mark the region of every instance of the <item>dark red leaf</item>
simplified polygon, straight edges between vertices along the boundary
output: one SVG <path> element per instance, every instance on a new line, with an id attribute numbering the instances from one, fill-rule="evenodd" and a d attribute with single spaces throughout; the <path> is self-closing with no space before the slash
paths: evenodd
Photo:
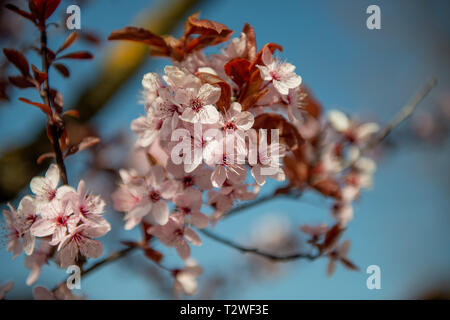
<path id="1" fill-rule="evenodd" d="M 37 164 L 42 164 L 43 161 L 49 158 L 55 158 L 55 153 L 53 152 L 47 152 L 49 153 L 45 153 L 39 156 L 37 160 L 36 159 Z"/>
<path id="2" fill-rule="evenodd" d="M 345 229 L 342 228 L 337 224 L 330 228 L 326 233 L 324 241 L 320 246 L 321 251 L 325 251 L 330 249 L 334 247 L 342 233 Z"/>
<path id="3" fill-rule="evenodd" d="M 65 39 L 64 43 L 61 46 L 56 52 L 56 54 L 60 53 L 61 52 L 69 47 L 76 41 L 78 37 L 78 33 L 77 32 L 73 32 Z"/>
<path id="4" fill-rule="evenodd" d="M 250 74 L 249 70 L 250 64 L 250 63 L 247 59 L 241 58 L 234 58 L 227 63 L 225 64 L 224 69 L 227 75 L 230 76 L 233 81 L 240 87 L 246 82 L 249 80 Z"/>
<path id="5" fill-rule="evenodd" d="M 158 263 L 162 260 L 163 256 L 163 254 L 162 253 L 151 248 L 145 248 L 144 250 L 143 248 L 146 257 L 147 257 L 153 261 L 157 263 Z"/>
<path id="6" fill-rule="evenodd" d="M 70 77 L 70 72 L 68 68 L 63 64 L 59 63 L 55 63 L 54 65 L 53 63 L 53 67 L 55 67 L 58 72 L 63 76 L 67 78 L 68 77 Z"/>
<path id="7" fill-rule="evenodd" d="M 12 4 L 6 4 L 5 7 L 10 10 L 23 17 L 33 22 L 34 23 L 35 21 L 33 20 L 35 20 L 32 14 L 23 10 Z"/>
<path id="8" fill-rule="evenodd" d="M 36 7 L 32 10 L 35 11 L 42 25 L 54 12 L 60 4 L 61 0 L 30 0 L 30 2 L 34 2 L 34 7 Z"/>
<path id="9" fill-rule="evenodd" d="M 226 26 L 220 23 L 214 21 L 203 19 L 198 20 L 198 13 L 196 13 L 190 16 L 189 16 L 186 22 L 185 27 L 185 37 L 192 34 L 211 35 L 218 35 L 224 37 L 231 35 L 232 31 Z"/>
<path id="10" fill-rule="evenodd" d="M 255 130 L 262 129 L 267 129 L 267 142 L 270 143 L 271 139 L 271 130 L 274 129 L 278 130 L 280 143 L 285 145 L 289 150 L 294 150 L 303 144 L 303 140 L 295 127 L 282 116 L 280 114 L 270 113 L 265 113 L 256 117 L 253 127 Z"/>
<path id="11" fill-rule="evenodd" d="M 124 29 L 114 31 L 109 35 L 108 40 L 126 40 L 144 43 L 145 44 L 156 47 L 161 48 L 161 51 L 165 51 L 169 55 L 169 48 L 163 38 L 143 28 L 129 27 L 122 28 Z"/>
<path id="12" fill-rule="evenodd" d="M 344 266 L 348 269 L 358 271 L 359 269 L 355 264 L 346 258 L 340 258 L 340 260 Z"/>
<path id="13" fill-rule="evenodd" d="M 31 81 L 26 78 L 27 77 L 21 76 L 12 76 L 8 78 L 10 82 L 10 83 L 19 88 L 23 89 L 33 87 L 35 87 L 35 84 Z"/>
<path id="14" fill-rule="evenodd" d="M 71 117 L 79 119 L 80 118 L 80 114 L 79 111 L 72 109 L 73 110 L 68 110 L 63 113 L 63 116 L 71 116 Z"/>
<path id="15" fill-rule="evenodd" d="M 91 53 L 87 52 L 76 52 L 68 54 L 56 58 L 58 59 L 55 60 L 68 59 L 79 59 L 83 60 L 88 59 L 93 59 L 94 56 Z"/>
<path id="16" fill-rule="evenodd" d="M 48 74 L 44 72 L 41 72 L 36 66 L 32 65 L 31 67 L 33 72 L 34 78 L 40 84 L 41 84 L 46 80 L 48 79 Z"/>
<path id="17" fill-rule="evenodd" d="M 12 49 L 6 49 L 6 47 L 3 51 L 6 57 L 22 74 L 22 75 L 27 76 L 29 75 L 29 65 L 27 60 L 24 55 L 20 52 L 16 50 Z"/>
<path id="18" fill-rule="evenodd" d="M 283 51 L 283 50 L 282 46 L 274 43 L 266 43 L 257 54 L 255 58 L 252 62 L 251 68 L 252 72 L 256 67 L 256 65 L 261 65 L 263 64 L 262 59 L 262 54 L 265 48 L 268 48 L 272 53 L 272 55 L 275 51 L 276 50 Z"/>
<path id="19" fill-rule="evenodd" d="M 52 113 L 51 108 L 47 105 L 40 103 L 33 102 L 25 98 L 19 98 L 19 100 L 23 102 L 37 107 L 43 111 L 45 113 L 50 116 L 52 115 Z"/>

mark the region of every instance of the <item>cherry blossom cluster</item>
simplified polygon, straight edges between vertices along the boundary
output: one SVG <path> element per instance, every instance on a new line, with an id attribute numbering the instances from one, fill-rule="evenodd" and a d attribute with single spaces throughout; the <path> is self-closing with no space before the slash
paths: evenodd
<path id="1" fill-rule="evenodd" d="M 375 166 L 372 160 L 362 155 L 362 150 L 378 130 L 376 123 L 359 123 L 338 111 L 331 111 L 327 117 L 302 83 L 302 79 L 295 71 L 295 66 L 280 59 L 276 50 L 282 51 L 282 47 L 273 43 L 266 44 L 258 52 L 253 28 L 247 23 L 239 36 L 229 40 L 232 31 L 222 24 L 207 20 L 201 20 L 195 15 L 188 18 L 184 35 L 179 39 L 157 36 L 147 30 L 130 27 L 111 33 L 110 40 L 131 40 L 148 44 L 152 54 L 170 57 L 173 64 L 165 66 L 163 75 L 148 73 L 142 79 L 145 113 L 131 123 L 131 129 L 137 135 L 136 149 L 146 154 L 150 164 L 146 170 L 134 169 L 120 171 L 121 182 L 113 197 L 115 209 L 125 213 L 125 229 L 131 229 L 140 224 L 150 225 L 146 231 L 169 247 L 175 247 L 180 257 L 186 260 L 190 255 L 189 243 L 199 246 L 202 242 L 195 230 L 212 226 L 239 202 L 255 199 L 268 177 L 281 182 L 288 180 L 287 185 L 278 189 L 279 194 L 312 189 L 334 199 L 332 214 L 342 229 L 353 217 L 352 202 L 359 196 L 361 189 L 370 187 Z M 227 42 L 217 53 L 206 54 L 203 48 Z M 322 234 L 330 230 L 326 226 Z"/>
<path id="2" fill-rule="evenodd" d="M 105 203 L 100 196 L 96 196 L 89 193 L 83 180 L 79 182 L 77 190 L 67 185 L 60 185 L 60 172 L 58 166 L 51 164 L 44 177 L 34 177 L 29 184 L 33 195 L 27 195 L 22 198 L 17 208 L 9 204 L 8 209 L 4 209 L 3 214 L 6 221 L 9 235 L 9 243 L 6 251 L 13 253 L 13 259 L 17 257 L 23 250 L 27 256 L 26 265 L 31 271 L 27 284 L 32 285 L 39 276 L 41 268 L 51 257 L 63 268 L 76 264 L 79 259 L 85 258 L 97 258 L 103 253 L 101 242 L 94 239 L 105 235 L 110 229 L 110 225 L 103 217 Z M 35 246 L 38 238 L 39 245 Z"/>

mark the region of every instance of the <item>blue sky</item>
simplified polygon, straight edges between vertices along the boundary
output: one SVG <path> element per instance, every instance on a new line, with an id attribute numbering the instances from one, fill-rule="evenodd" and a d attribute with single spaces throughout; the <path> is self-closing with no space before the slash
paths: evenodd
<path id="1" fill-rule="evenodd" d="M 420 107 L 426 107 L 450 89 L 448 43 L 450 28 L 446 13 L 450 8 L 449 1 L 358 1 L 354 0 L 286 1 L 256 1 L 219 0 L 205 2 L 199 9 L 203 18 L 220 21 L 238 32 L 247 21 L 255 28 L 258 45 L 275 41 L 284 47 L 283 57 L 297 66 L 297 71 L 327 109 L 336 108 L 385 123 L 432 74 L 438 78 L 439 85 Z M 352 240 L 351 258 L 361 268 L 361 272 L 350 272 L 340 267 L 331 279 L 325 275 L 326 261 L 296 262 L 284 266 L 284 272 L 275 278 L 268 278 L 256 283 L 246 284 L 244 289 L 235 290 L 230 297 L 238 299 L 378 299 L 413 298 L 434 285 L 450 285 L 449 217 L 449 147 L 448 142 L 438 148 L 415 145 L 402 147 L 383 159 L 376 174 L 374 190 L 364 193 L 362 200 L 357 203 L 355 218 L 344 237 Z M 135 270 L 149 263 L 135 254 L 129 261 L 112 264 L 82 281 L 83 290 L 90 298 L 147 299 L 161 298 L 151 281 L 146 281 L 142 273 Z M 306 222 L 330 221 L 327 204 L 312 195 L 310 200 L 319 203 L 320 209 L 305 204 L 278 200 L 251 210 L 218 225 L 215 232 L 244 243 L 252 224 L 266 215 L 283 215 L 290 219 L 294 228 Z M 162 70 L 167 60 L 148 62 L 116 95 L 107 108 L 94 120 L 104 137 L 120 130 L 129 131 L 129 122 L 142 113 L 142 106 L 137 103 L 142 75 L 149 71 Z M 134 16 L 157 1 L 134 0 L 132 5 L 126 0 L 96 0 L 82 10 L 82 27 L 94 29 L 106 38 L 110 31 L 131 24 Z M 36 110 L 16 101 L 0 107 L 0 153 L 16 142 L 28 141 L 45 120 Z M 192 252 L 209 274 L 222 271 L 241 258 L 239 253 L 206 239 L 203 247 Z M 71 82 L 54 77 L 69 103 L 85 83 L 93 78 L 104 53 L 99 52 L 93 62 L 73 63 Z M 29 295 L 25 284 L 26 272 L 23 255 L 14 262 L 4 248 L 0 253 L 0 283 L 13 278 L 17 289 L 9 296 L 13 298 Z M 367 290 L 365 269 L 372 264 L 380 265 L 382 274 L 382 290 Z M 366 7 L 377 3 L 381 9 L 382 29 L 374 31 L 366 29 Z M 37 283 L 51 287 L 65 276 L 64 271 L 48 266 Z M 138 236 L 137 232 L 124 232 L 116 218 L 112 217 L 119 239 L 131 239 Z M 118 245 L 107 241 L 106 253 L 113 251 Z M 180 260 L 169 258 L 167 263 L 179 264 Z M 268 184 L 267 190 L 274 188 L 276 184 Z M 76 168 L 76 163 L 69 163 L 69 168 Z"/>

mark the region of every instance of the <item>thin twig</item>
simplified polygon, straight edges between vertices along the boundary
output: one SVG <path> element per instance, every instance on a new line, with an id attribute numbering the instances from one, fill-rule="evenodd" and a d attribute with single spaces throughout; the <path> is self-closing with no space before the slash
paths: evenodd
<path id="1" fill-rule="evenodd" d="M 137 248 L 140 248 L 136 246 L 134 247 L 127 247 L 121 250 L 115 252 L 110 255 L 102 260 L 94 264 L 81 272 L 81 275 L 84 276 L 97 269 L 104 265 L 119 259 L 126 256 Z"/>
<path id="2" fill-rule="evenodd" d="M 62 133 L 62 129 L 60 124 L 55 122 L 53 118 L 49 116 L 50 128 L 49 132 L 52 137 L 52 144 L 56 159 L 56 162 L 59 168 L 63 184 L 67 185 L 68 181 L 66 169 L 62 152 L 59 140 Z M 48 51 L 47 44 L 47 34 L 46 27 L 43 27 L 41 31 L 41 46 L 40 51 L 42 62 L 42 71 L 47 74 L 47 77 L 43 84 L 43 88 L 44 92 L 41 96 L 45 104 L 51 108 L 55 112 L 56 112 L 55 108 L 52 108 L 52 103 L 50 94 L 49 73 Z"/>
<path id="3" fill-rule="evenodd" d="M 199 232 L 210 238 L 227 246 L 231 247 L 244 253 L 250 253 L 264 257 L 274 261 L 286 261 L 298 259 L 306 259 L 311 261 L 316 259 L 320 256 L 319 254 L 301 253 L 296 253 L 284 255 L 279 255 L 273 254 L 266 252 L 264 252 L 256 248 L 242 246 L 228 239 L 223 238 L 207 230 L 203 229 L 198 229 Z"/>

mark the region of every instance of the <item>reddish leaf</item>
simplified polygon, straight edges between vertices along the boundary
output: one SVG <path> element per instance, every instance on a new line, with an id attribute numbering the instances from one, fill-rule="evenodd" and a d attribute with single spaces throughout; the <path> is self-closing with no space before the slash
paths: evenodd
<path id="1" fill-rule="evenodd" d="M 108 40 L 127 40 L 132 41 L 139 42 L 155 47 L 160 48 L 161 52 L 166 52 L 167 55 L 170 51 L 163 38 L 143 28 L 129 27 L 122 28 L 124 29 L 114 31 L 109 35 Z"/>
<path id="2" fill-rule="evenodd" d="M 62 94 L 58 91 L 54 89 L 50 89 L 50 99 L 54 107 L 58 114 L 62 113 L 64 103 Z"/>
<path id="3" fill-rule="evenodd" d="M 80 35 L 81 39 L 90 43 L 90 44 L 97 45 L 101 43 L 101 40 L 100 36 L 93 32 L 89 31 L 83 31 Z"/>
<path id="4" fill-rule="evenodd" d="M 303 140 L 299 134 L 296 128 L 283 117 L 279 114 L 271 113 L 265 113 L 256 117 L 253 127 L 255 130 L 262 129 L 267 129 L 267 136 L 268 144 L 271 139 L 271 130 L 274 129 L 278 130 L 280 143 L 284 144 L 289 150 L 293 150 L 299 147 L 303 142 Z"/>
<path id="5" fill-rule="evenodd" d="M 190 16 L 189 16 L 186 22 L 185 27 L 185 36 L 193 34 L 210 35 L 229 36 L 233 31 L 226 26 L 220 23 L 214 21 L 203 19 L 198 20 L 198 13 L 196 13 Z"/>
<path id="6" fill-rule="evenodd" d="M 128 247 L 139 247 L 141 244 L 137 242 L 133 241 L 121 241 L 121 243 Z"/>
<path id="7" fill-rule="evenodd" d="M 215 86 L 219 86 L 221 89 L 221 95 L 219 99 L 216 104 L 222 112 L 225 112 L 229 108 L 231 100 L 231 88 L 229 84 L 219 77 L 209 73 L 196 73 L 197 77 L 204 83 L 208 83 Z"/>
<path id="8" fill-rule="evenodd" d="M 346 258 L 340 258 L 340 260 L 345 267 L 350 270 L 353 270 L 358 271 L 359 269 L 355 264 Z"/>
<path id="9" fill-rule="evenodd" d="M 46 80 L 48 79 L 48 74 L 44 72 L 41 72 L 36 66 L 32 65 L 31 67 L 33 72 L 34 78 L 40 84 L 41 84 Z"/>
<path id="10" fill-rule="evenodd" d="M 86 149 L 99 143 L 100 141 L 101 140 L 97 137 L 85 137 L 80 143 L 76 145 L 72 145 L 67 151 L 65 155 L 65 157 L 67 157 L 85 149 Z"/>
<path id="11" fill-rule="evenodd" d="M 54 12 L 60 4 L 61 0 L 30 0 L 30 2 L 34 2 L 34 9 L 33 9 L 36 13 L 42 25 Z"/>
<path id="12" fill-rule="evenodd" d="M 93 59 L 93 55 L 91 53 L 82 51 L 84 52 L 76 52 L 64 55 L 60 57 L 57 57 L 57 60 L 64 59 L 78 59 L 82 60 L 89 59 Z"/>
<path id="13" fill-rule="evenodd" d="M 53 152 L 47 152 L 49 153 L 45 153 L 41 155 L 40 155 L 36 161 L 38 165 L 42 164 L 43 161 L 49 158 L 55 158 L 55 153 Z"/>
<path id="14" fill-rule="evenodd" d="M 301 91 L 306 94 L 305 98 L 301 100 L 301 107 L 310 115 L 314 118 L 317 119 L 321 113 L 322 109 L 322 107 L 319 101 L 314 97 L 309 89 L 303 84 L 302 87 Z"/>
<path id="15" fill-rule="evenodd" d="M 20 52 L 16 50 L 12 49 L 3 49 L 3 51 L 6 57 L 22 74 L 22 75 L 27 76 L 29 75 L 29 65 L 27 60 L 24 55 Z"/>
<path id="16" fill-rule="evenodd" d="M 33 102 L 25 98 L 19 98 L 19 100 L 23 102 L 37 107 L 43 111 L 45 113 L 50 116 L 52 115 L 52 113 L 51 108 L 47 105 L 40 103 Z"/>
<path id="17" fill-rule="evenodd" d="M 68 110 L 63 113 L 63 116 L 71 116 L 71 117 L 79 119 L 80 118 L 80 114 L 77 110 L 71 109 L 73 110 Z"/>
<path id="18" fill-rule="evenodd" d="M 253 28 L 250 24 L 246 23 L 244 27 L 242 32 L 246 35 L 246 47 L 249 61 L 253 61 L 255 59 L 256 55 L 257 46 L 256 45 L 256 39 L 255 32 Z"/>
<path id="19" fill-rule="evenodd" d="M 256 70 L 256 65 L 261 65 L 263 64 L 262 59 L 262 54 L 265 48 L 268 48 L 272 53 L 272 55 L 275 51 L 276 50 L 283 51 L 283 50 L 282 46 L 274 43 L 266 43 L 257 54 L 254 60 L 253 61 L 250 69 L 253 71 L 255 68 Z"/>
<path id="20" fill-rule="evenodd" d="M 35 87 L 35 84 L 31 81 L 26 78 L 27 77 L 21 76 L 11 76 L 13 77 L 8 77 L 10 83 L 19 88 L 23 89 L 33 87 Z"/>
<path id="21" fill-rule="evenodd" d="M 35 21 L 33 20 L 35 20 L 32 14 L 23 10 L 12 4 L 6 4 L 5 7 L 10 10 L 23 17 L 33 22 L 34 23 Z"/>
<path id="22" fill-rule="evenodd" d="M 225 64 L 224 69 L 227 75 L 240 87 L 246 82 L 249 80 L 250 76 L 249 67 L 250 67 L 250 63 L 247 59 L 241 58 L 234 58 L 227 63 Z"/>
<path id="23" fill-rule="evenodd" d="M 151 248 L 145 248 L 144 250 L 143 248 L 146 257 L 147 257 L 153 261 L 157 263 L 158 263 L 162 260 L 163 256 L 163 254 L 162 253 Z"/>
<path id="24" fill-rule="evenodd" d="M 335 272 L 336 268 L 336 260 L 334 258 L 330 258 L 330 260 L 327 267 L 327 275 L 330 276 Z"/>
<path id="25" fill-rule="evenodd" d="M 63 64 L 59 63 L 56 63 L 52 66 L 64 77 L 70 77 L 70 72 L 68 68 Z"/>
<path id="26" fill-rule="evenodd" d="M 253 71 L 250 75 L 247 86 L 245 86 L 239 98 L 239 102 L 241 103 L 243 110 L 247 110 L 254 106 L 263 96 L 267 93 L 268 89 L 262 90 L 261 89 L 263 81 L 261 77 L 258 69 Z"/>
<path id="27" fill-rule="evenodd" d="M 337 224 L 330 228 L 326 233 L 324 241 L 320 246 L 321 251 L 325 251 L 330 249 L 333 248 L 344 230 L 343 228 L 342 228 Z"/>
<path id="28" fill-rule="evenodd" d="M 316 190 L 322 194 L 322 195 L 335 198 L 339 198 L 340 196 L 340 188 L 339 183 L 331 179 L 324 179 L 317 182 L 314 182 L 311 186 Z"/>
<path id="29" fill-rule="evenodd" d="M 60 53 L 61 52 L 69 47 L 76 41 L 78 37 L 78 33 L 77 32 L 73 32 L 65 39 L 64 43 L 61 46 L 56 52 L 56 54 Z"/>
<path id="30" fill-rule="evenodd" d="M 6 81 L 4 81 L 0 79 L 0 100 L 3 100 L 8 101 L 9 99 L 9 98 L 6 92 L 7 88 L 7 86 L 10 84 Z"/>

